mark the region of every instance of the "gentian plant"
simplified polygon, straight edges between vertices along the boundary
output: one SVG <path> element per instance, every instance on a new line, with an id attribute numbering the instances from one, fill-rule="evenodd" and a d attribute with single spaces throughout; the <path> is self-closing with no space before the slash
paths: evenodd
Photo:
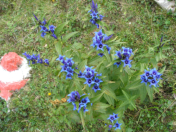
<path id="1" fill-rule="evenodd" d="M 84 51 L 84 46 L 76 42 L 72 45 L 66 45 L 65 43 L 69 38 L 77 33 L 77 32 L 70 33 L 64 36 L 62 39 L 58 37 L 55 46 L 57 52 L 60 57 L 56 56 L 51 60 L 57 60 L 64 64 L 60 67 L 57 67 L 55 74 L 58 78 L 58 89 L 54 90 L 56 94 L 59 90 L 59 98 L 68 96 L 67 102 L 60 104 L 58 109 L 54 111 L 60 111 L 61 118 L 64 112 L 64 119 L 60 118 L 58 120 L 66 121 L 69 126 L 68 121 L 81 121 L 84 129 L 85 129 L 85 121 L 89 121 L 97 119 L 101 119 L 105 121 L 106 125 L 106 130 L 114 128 L 117 130 L 121 130 L 125 125 L 122 119 L 124 116 L 124 112 L 128 109 L 132 110 L 136 109 L 136 100 L 140 98 L 141 104 L 146 99 L 147 94 L 152 102 L 153 98 L 153 93 L 154 91 L 158 92 L 160 90 L 157 87 L 161 85 L 161 76 L 165 69 L 165 66 L 159 70 L 157 63 L 165 57 L 162 53 L 162 49 L 165 45 L 160 50 L 161 52 L 156 53 L 155 50 L 159 45 L 159 41 L 155 40 L 155 47 L 148 47 L 147 52 L 139 56 L 135 56 L 137 49 L 133 52 L 131 48 L 125 47 L 125 42 L 121 42 L 117 38 L 111 39 L 113 33 L 109 33 L 105 32 L 105 26 L 97 32 L 93 38 L 92 49 L 89 51 Z M 63 28 L 68 22 L 64 22 L 55 28 L 53 25 L 49 26 L 49 29 L 45 28 L 46 20 L 38 23 L 41 25 L 43 37 L 47 31 L 54 32 L 56 36 L 61 36 L 61 32 Z M 99 28 L 97 21 L 102 20 L 103 16 L 99 14 L 97 4 L 92 0 L 91 10 L 89 11 L 92 18 L 91 22 Z M 36 57 L 31 58 L 29 55 L 25 54 L 29 60 L 35 60 Z M 66 74 L 66 78 L 61 75 L 65 72 Z M 78 50 L 80 46 L 83 49 Z M 38 22 L 38 18 L 34 16 L 36 19 Z M 152 69 L 147 71 L 148 68 Z M 97 52 L 99 52 L 97 57 Z M 52 61 L 51 64 L 55 62 Z M 113 115 L 109 114 L 113 113 Z"/>
<path id="2" fill-rule="evenodd" d="M 93 0 L 92 1 L 91 9 L 92 8 L 89 12 L 88 10 L 88 13 L 91 12 L 90 15 L 92 18 L 90 20 L 91 23 L 97 26 L 97 28 L 99 28 L 99 24 L 97 23 L 98 19 L 100 22 L 102 20 L 104 16 L 99 14 L 98 11 L 98 7 L 96 3 L 96 6 Z"/>
<path id="3" fill-rule="evenodd" d="M 55 26 L 51 25 L 50 24 L 48 30 L 46 26 L 45 26 L 47 23 L 44 17 L 44 21 L 42 22 L 39 20 L 38 19 L 33 13 L 33 15 L 38 22 L 39 22 L 41 29 L 40 31 L 42 32 L 41 35 L 41 37 L 43 37 L 47 34 L 45 33 L 51 33 L 51 36 L 55 38 L 56 40 L 57 38 L 58 37 L 54 34 L 55 28 Z"/>
<path id="4" fill-rule="evenodd" d="M 49 60 L 48 59 L 42 60 L 44 59 L 40 58 L 40 54 L 36 55 L 35 54 L 31 55 L 30 55 L 25 52 L 25 53 L 22 54 L 25 55 L 25 56 L 29 62 L 29 66 L 30 65 L 30 61 L 32 61 L 32 64 L 41 63 L 39 64 L 44 64 L 46 66 L 50 65 L 49 64 Z"/>

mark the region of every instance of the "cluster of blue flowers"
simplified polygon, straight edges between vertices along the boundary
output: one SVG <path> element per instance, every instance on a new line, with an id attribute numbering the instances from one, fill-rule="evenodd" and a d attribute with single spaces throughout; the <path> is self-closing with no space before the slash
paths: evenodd
<path id="1" fill-rule="evenodd" d="M 112 124 L 113 122 L 113 121 L 117 120 L 119 118 L 118 115 L 119 114 L 114 114 L 114 112 L 112 116 L 111 114 L 108 119 L 108 121 L 109 119 Z M 118 121 L 113 125 L 115 126 L 111 125 L 107 126 L 110 128 L 109 130 L 113 127 L 115 127 L 115 131 L 117 129 L 122 129 L 120 128 L 121 124 L 118 123 Z M 105 125 L 106 125 L 106 124 L 105 123 Z"/>
<path id="2" fill-rule="evenodd" d="M 99 20 L 101 21 L 102 20 L 104 16 L 99 14 L 98 11 L 97 3 L 96 6 L 93 0 L 92 0 L 92 4 L 91 7 L 92 9 L 87 13 L 91 12 L 91 14 L 90 14 L 92 18 L 91 20 L 90 18 L 90 22 L 95 25 L 98 27 L 96 28 L 99 28 L 99 24 L 95 23 Z"/>
<path id="3" fill-rule="evenodd" d="M 147 86 L 148 81 L 150 84 L 149 86 L 151 87 L 152 85 L 156 87 L 158 87 L 158 83 L 161 78 L 162 80 L 161 75 L 163 74 L 160 74 L 155 68 L 150 70 L 149 71 L 145 70 L 145 73 L 141 75 L 141 81 L 142 79 L 141 83 L 145 83 Z"/>
<path id="4" fill-rule="evenodd" d="M 74 69 L 72 67 L 74 63 L 75 62 L 71 59 L 73 58 L 66 58 L 66 60 L 64 60 L 64 57 L 66 56 L 59 55 L 59 57 L 55 60 L 57 60 L 64 64 L 65 65 L 61 66 L 62 70 L 61 68 L 61 72 L 66 72 L 67 73 L 66 78 L 67 79 L 68 78 L 72 79 L 73 73 L 74 73 Z"/>
<path id="5" fill-rule="evenodd" d="M 28 61 L 29 61 L 29 65 L 30 65 L 30 61 L 32 61 L 32 64 L 38 63 L 45 64 L 50 65 L 49 64 L 49 63 L 48 59 L 45 59 L 44 61 L 40 58 L 40 54 L 36 55 L 35 54 L 31 55 L 30 55 L 25 52 L 25 53 L 22 54 L 25 55 Z M 45 65 L 45 66 L 46 66 L 47 65 Z"/>
<path id="6" fill-rule="evenodd" d="M 95 93 L 97 90 L 101 90 L 99 87 L 101 82 L 104 82 L 102 80 L 98 78 L 98 76 L 102 76 L 102 74 L 96 74 L 95 76 L 95 73 L 98 73 L 94 70 L 96 69 L 92 69 L 93 67 L 84 66 L 86 67 L 83 73 L 80 71 L 78 75 L 79 78 L 85 78 L 86 80 L 87 81 L 83 84 L 87 84 L 90 88 L 93 83 L 94 85 L 92 89 L 93 89 Z"/>
<path id="7" fill-rule="evenodd" d="M 38 19 L 34 14 L 33 15 L 38 22 L 39 22 L 41 29 L 40 31 L 42 32 L 41 35 L 41 37 L 44 37 L 48 31 L 48 33 L 52 33 L 51 36 L 55 38 L 56 40 L 57 38 L 58 37 L 54 34 L 55 28 L 55 26 L 51 25 L 49 25 L 49 29 L 48 29 L 44 26 L 47 24 L 45 19 L 45 17 L 43 22 L 42 22 L 39 20 Z"/>
<path id="8" fill-rule="evenodd" d="M 95 36 L 93 38 L 93 44 L 90 45 L 94 47 L 97 46 L 97 49 L 95 50 L 100 50 L 104 51 L 103 47 L 104 48 L 106 45 L 106 48 L 109 54 L 110 54 L 110 52 L 111 48 L 107 45 L 102 43 L 104 42 L 102 41 L 106 41 L 109 40 L 112 36 L 113 34 L 109 36 L 107 36 L 107 35 L 102 33 L 102 28 L 99 32 L 95 32 Z M 97 54 L 101 57 L 105 54 L 102 53 Z"/>
<path id="9" fill-rule="evenodd" d="M 121 64 L 121 60 L 124 64 L 123 68 L 124 67 L 128 65 L 131 69 L 131 64 L 129 63 L 133 60 L 129 60 L 130 56 L 133 54 L 134 55 L 132 51 L 132 49 L 128 48 L 122 47 L 122 49 L 118 51 L 117 50 L 115 56 L 117 56 L 119 61 L 113 64 L 118 66 L 116 67 L 118 68 Z"/>
<path id="10" fill-rule="evenodd" d="M 67 96 L 71 97 L 66 101 L 70 103 L 71 101 L 74 107 L 73 110 L 76 110 L 77 109 L 76 104 L 75 102 L 79 102 L 79 103 L 78 114 L 81 109 L 82 107 L 84 111 L 85 112 L 89 110 L 86 109 L 87 105 L 90 101 L 88 97 L 80 99 L 81 96 L 86 95 L 84 94 L 80 96 L 79 92 L 75 91 L 72 92 Z M 91 104 L 92 106 L 92 103 Z"/>

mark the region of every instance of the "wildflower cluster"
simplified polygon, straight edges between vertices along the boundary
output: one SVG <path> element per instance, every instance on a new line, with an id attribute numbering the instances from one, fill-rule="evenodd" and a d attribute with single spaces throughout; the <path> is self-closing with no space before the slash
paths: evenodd
<path id="1" fill-rule="evenodd" d="M 71 97 L 66 101 L 70 103 L 71 101 L 74 107 L 73 110 L 76 110 L 77 109 L 76 104 L 76 102 L 79 102 L 78 114 L 79 112 L 81 109 L 82 107 L 84 111 L 85 112 L 89 110 L 86 109 L 87 105 L 90 101 L 88 97 L 84 98 L 81 99 L 80 97 L 84 95 L 86 94 L 84 94 L 80 96 L 79 92 L 75 91 L 74 91 L 69 94 L 67 95 Z"/>
<path id="2" fill-rule="evenodd" d="M 32 61 L 32 64 L 38 63 L 45 64 L 49 65 L 49 63 L 48 59 L 43 60 L 40 58 L 40 54 L 36 55 L 35 54 L 31 55 L 30 55 L 25 52 L 25 53 L 22 54 L 25 55 L 28 61 L 29 61 L 29 65 L 30 65 L 30 61 Z"/>
<path id="3" fill-rule="evenodd" d="M 163 79 L 161 77 L 162 73 L 161 75 L 155 68 L 153 69 L 152 69 L 149 71 L 145 70 L 145 73 L 141 75 L 141 81 L 142 79 L 141 83 L 145 83 L 147 86 L 148 81 L 150 84 L 149 86 L 151 87 L 152 85 L 156 87 L 158 87 L 158 85 L 159 79 Z"/>
<path id="4" fill-rule="evenodd" d="M 127 64 L 131 69 L 131 64 L 129 63 L 133 60 L 129 60 L 130 56 L 133 54 L 132 49 L 128 48 L 122 47 L 122 49 L 118 51 L 117 50 L 115 56 L 119 57 L 118 58 L 118 62 L 114 63 L 114 65 L 117 65 L 117 69 L 121 64 L 121 60 L 124 64 L 124 66 L 123 66 L 124 68 Z"/>
<path id="5" fill-rule="evenodd" d="M 104 44 L 103 45 L 103 40 L 104 42 L 108 40 L 112 37 L 112 35 L 108 36 L 107 35 L 102 33 L 102 28 L 99 32 L 95 32 L 95 36 L 93 38 L 93 44 L 91 44 L 91 46 L 96 47 L 97 45 L 97 49 L 95 50 L 100 50 L 104 51 L 103 47 L 104 48 L 105 46 L 107 50 L 110 55 L 110 51 L 111 49 L 108 45 Z M 105 54 L 102 53 L 97 54 L 101 57 Z"/>
<path id="6" fill-rule="evenodd" d="M 61 66 L 61 69 L 62 67 L 61 72 L 66 72 L 67 73 L 66 78 L 67 79 L 68 78 L 72 79 L 73 73 L 74 73 L 74 69 L 72 67 L 74 63 L 75 62 L 71 59 L 73 58 L 66 58 L 66 60 L 64 60 L 64 57 L 66 56 L 59 55 L 59 57 L 55 60 L 57 60 L 63 63 L 65 65 Z"/>
<path id="7" fill-rule="evenodd" d="M 48 33 L 52 33 L 51 36 L 55 38 L 56 40 L 57 38 L 58 37 L 54 34 L 55 28 L 55 26 L 51 25 L 49 25 L 49 29 L 48 29 L 44 26 L 47 24 L 45 19 L 45 17 L 43 22 L 42 22 L 39 20 L 38 19 L 34 14 L 33 15 L 38 22 L 39 22 L 41 29 L 40 31 L 42 32 L 41 35 L 41 37 L 44 37 L 48 31 Z"/>
<path id="8" fill-rule="evenodd" d="M 102 20 L 104 16 L 99 14 L 98 11 L 97 3 L 96 6 L 93 0 L 92 0 L 92 4 L 91 7 L 92 9 L 87 13 L 91 12 L 91 14 L 90 14 L 92 18 L 91 20 L 90 18 L 90 22 L 95 25 L 98 27 L 96 28 L 99 28 L 99 24 L 95 23 L 99 20 L 101 21 Z"/>
<path id="9" fill-rule="evenodd" d="M 104 82 L 102 80 L 97 77 L 102 75 L 100 74 L 96 74 L 96 75 L 94 74 L 98 72 L 95 72 L 95 69 L 92 69 L 93 67 L 84 66 L 86 67 L 83 73 L 80 71 L 78 75 L 79 78 L 85 78 L 86 80 L 87 81 L 83 84 L 87 84 L 90 88 L 93 83 L 94 85 L 92 89 L 93 89 L 95 93 L 97 90 L 101 90 L 99 87 L 101 82 Z"/>
<path id="10" fill-rule="evenodd" d="M 119 114 L 114 114 L 114 112 L 112 116 L 111 114 L 108 119 L 109 119 L 112 124 L 113 122 L 113 121 L 117 120 L 119 118 L 118 115 Z M 110 124 L 108 127 L 111 128 L 109 130 L 113 127 L 115 127 L 115 131 L 117 129 L 122 129 L 120 128 L 121 124 L 118 123 L 118 120 L 114 125 L 114 126 Z M 105 125 L 106 125 L 106 124 L 105 123 Z"/>

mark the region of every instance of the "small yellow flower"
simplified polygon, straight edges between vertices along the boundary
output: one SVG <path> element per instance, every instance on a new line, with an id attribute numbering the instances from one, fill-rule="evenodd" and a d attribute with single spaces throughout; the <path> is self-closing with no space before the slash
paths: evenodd
<path id="1" fill-rule="evenodd" d="M 48 93 L 48 96 L 52 95 L 50 94 L 52 93 Z"/>

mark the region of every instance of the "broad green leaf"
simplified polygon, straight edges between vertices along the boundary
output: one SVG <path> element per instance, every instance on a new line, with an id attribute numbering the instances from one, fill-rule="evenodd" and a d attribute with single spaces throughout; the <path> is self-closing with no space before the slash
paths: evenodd
<path id="1" fill-rule="evenodd" d="M 141 80 L 136 80 L 138 81 L 134 81 L 130 83 L 129 82 L 125 88 L 126 89 L 134 90 L 138 89 L 142 87 L 144 87 L 144 83 L 141 83 Z"/>
<path id="2" fill-rule="evenodd" d="M 107 100 L 110 105 L 114 106 L 114 99 L 108 95 L 106 94 L 104 94 L 104 98 Z"/>
<path id="3" fill-rule="evenodd" d="M 62 41 L 65 42 L 70 38 L 79 32 L 73 32 L 68 34 L 67 34 L 63 37 Z"/>
<path id="4" fill-rule="evenodd" d="M 148 94 L 151 102 L 153 101 L 153 88 L 152 87 L 150 88 L 148 84 L 146 87 L 146 89 Z"/>
<path id="5" fill-rule="evenodd" d="M 136 96 L 134 96 L 130 98 L 130 103 L 132 106 L 132 107 L 136 109 L 135 101 L 134 101 Z"/>
<path id="6" fill-rule="evenodd" d="M 58 55 L 62 55 L 62 51 L 61 53 L 62 49 L 61 51 L 62 47 L 62 42 L 58 41 L 55 45 L 55 48 L 58 54 Z"/>
<path id="7" fill-rule="evenodd" d="M 74 49 L 80 49 L 84 46 L 80 43 L 74 43 L 71 47 Z"/>
<path id="8" fill-rule="evenodd" d="M 111 63 L 111 57 L 107 50 L 105 50 L 104 53 L 105 57 L 106 56 L 108 64 L 109 63 Z"/>
<path id="9" fill-rule="evenodd" d="M 65 23 L 60 24 L 56 27 L 55 32 L 54 32 L 56 36 L 59 36 L 61 31 L 63 30 L 64 26 L 68 24 L 68 22 L 63 22 Z"/>
<path id="10" fill-rule="evenodd" d="M 56 60 L 57 57 L 58 59 L 58 56 L 54 56 L 50 62 L 51 67 Z"/>
<path id="11" fill-rule="evenodd" d="M 122 91 L 127 100 L 129 100 L 129 96 L 123 89 Z"/>
<path id="12" fill-rule="evenodd" d="M 118 61 L 116 60 L 114 60 L 105 67 L 108 67 L 112 65 L 116 62 Z"/>
<path id="13" fill-rule="evenodd" d="M 128 75 L 125 70 L 122 70 L 122 72 L 120 76 L 119 77 L 123 84 L 126 85 L 128 82 L 128 78 L 129 80 Z"/>
<path id="14" fill-rule="evenodd" d="M 139 89 L 140 93 L 140 102 L 142 103 L 146 97 L 147 93 L 146 86 L 144 86 Z"/>
<path id="15" fill-rule="evenodd" d="M 85 123 L 83 115 L 83 111 L 81 109 L 80 111 L 80 115 L 83 127 L 85 130 Z"/>
<path id="16" fill-rule="evenodd" d="M 90 102 L 94 103 L 95 102 L 99 100 L 100 100 L 100 99 L 104 93 L 100 93 L 102 94 L 97 95 L 94 97 L 90 99 Z"/>
<path id="17" fill-rule="evenodd" d="M 100 61 L 104 60 L 104 58 L 97 55 L 98 56 L 93 57 L 93 59 L 92 59 L 87 63 L 90 65 L 95 65 L 99 64 Z"/>
<path id="18" fill-rule="evenodd" d="M 101 112 L 101 111 L 104 112 L 103 110 L 104 110 L 109 107 L 111 106 L 109 105 L 104 103 L 98 102 L 99 103 L 94 103 L 93 106 L 93 110 Z"/>
<path id="19" fill-rule="evenodd" d="M 165 71 L 166 67 L 165 65 L 163 68 L 159 70 L 159 73 L 163 73 Z"/>
<path id="20" fill-rule="evenodd" d="M 109 87 L 107 88 L 103 88 L 102 91 L 104 94 L 108 95 L 116 100 L 117 100 L 116 96 L 114 92 L 115 91 L 112 91 Z"/>
<path id="21" fill-rule="evenodd" d="M 87 66 L 87 60 L 82 61 L 78 66 L 78 69 L 82 71 L 83 73 L 83 69 L 84 71 L 86 64 Z"/>

